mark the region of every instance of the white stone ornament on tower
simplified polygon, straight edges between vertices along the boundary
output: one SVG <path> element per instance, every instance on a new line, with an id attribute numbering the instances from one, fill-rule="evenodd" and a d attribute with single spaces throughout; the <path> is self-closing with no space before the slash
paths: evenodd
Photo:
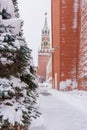
<path id="1" fill-rule="evenodd" d="M 21 29 L 21 19 L 15 17 L 14 7 L 13 2 L 12 0 L 0 0 L 0 26 L 4 26 L 0 28 L 0 32 L 2 32 L 2 33 L 6 31 L 16 35 L 19 34 L 19 33 Z M 4 29 L 8 28 L 7 29 L 7 30 Z"/>
<path id="2" fill-rule="evenodd" d="M 47 13 L 45 13 L 45 17 L 44 26 L 42 30 L 42 35 L 41 44 L 41 48 L 40 52 L 44 52 L 42 53 L 47 52 L 47 54 L 50 50 L 50 31 L 48 27 L 47 17 Z"/>

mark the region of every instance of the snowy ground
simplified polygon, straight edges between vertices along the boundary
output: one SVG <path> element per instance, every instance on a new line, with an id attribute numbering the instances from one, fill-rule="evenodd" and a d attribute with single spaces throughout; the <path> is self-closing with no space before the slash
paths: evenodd
<path id="1" fill-rule="evenodd" d="M 28 129 L 31 130 L 87 130 L 87 92 L 85 91 L 79 91 L 75 90 L 70 92 L 60 92 L 56 90 L 51 89 L 46 87 L 41 87 L 43 88 L 40 88 L 39 106 L 39 108 L 42 113 L 41 117 L 36 120 L 33 120 L 30 128 Z"/>

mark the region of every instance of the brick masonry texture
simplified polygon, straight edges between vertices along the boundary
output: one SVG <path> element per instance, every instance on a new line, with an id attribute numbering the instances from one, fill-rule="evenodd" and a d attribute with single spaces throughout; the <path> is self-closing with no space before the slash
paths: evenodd
<path id="1" fill-rule="evenodd" d="M 53 75 L 52 73 L 53 81 L 53 85 L 55 88 L 55 75 L 57 72 L 57 78 L 56 82 L 57 82 L 58 89 L 60 89 L 60 82 L 63 81 L 67 81 L 65 80 L 70 79 L 72 81 L 77 81 L 78 67 L 78 62 L 79 50 L 78 52 L 79 46 L 80 35 L 79 26 L 80 17 L 79 14 L 79 9 L 80 1 L 78 0 L 53 0 L 52 3 L 52 46 L 54 49 L 53 57 L 52 61 L 52 65 Z M 72 84 L 71 84 L 67 87 L 70 89 L 72 89 Z"/>
<path id="2" fill-rule="evenodd" d="M 79 55 L 79 63 L 78 78 L 78 88 L 80 89 L 87 90 L 87 0 L 81 0 L 81 10 L 80 17 L 81 15 L 80 28 L 80 40 Z"/>

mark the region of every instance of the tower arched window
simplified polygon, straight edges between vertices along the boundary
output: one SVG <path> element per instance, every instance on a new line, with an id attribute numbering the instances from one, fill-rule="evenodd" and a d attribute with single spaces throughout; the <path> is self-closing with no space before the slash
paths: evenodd
<path id="1" fill-rule="evenodd" d="M 47 30 L 45 30 L 45 34 L 47 34 Z"/>
<path id="2" fill-rule="evenodd" d="M 49 36 L 50 32 L 48 29 L 48 34 Z"/>
<path id="3" fill-rule="evenodd" d="M 44 34 L 44 30 L 42 30 L 42 34 Z"/>

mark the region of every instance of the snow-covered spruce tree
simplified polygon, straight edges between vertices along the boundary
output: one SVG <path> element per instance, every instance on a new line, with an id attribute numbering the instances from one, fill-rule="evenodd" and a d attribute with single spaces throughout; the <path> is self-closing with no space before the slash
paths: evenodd
<path id="1" fill-rule="evenodd" d="M 35 118 L 39 116 L 39 112 L 37 110 L 36 100 L 38 95 L 37 94 L 36 90 L 37 86 L 36 78 L 34 69 L 32 65 L 32 63 L 31 50 L 28 48 L 26 43 L 23 37 L 18 34 L 14 33 L 15 32 L 10 30 L 15 28 L 13 26 L 9 26 L 0 23 L 0 130 L 27 130 L 28 125 L 31 123 L 32 116 L 33 117 Z M 14 23 L 15 22 L 15 18 L 11 21 Z"/>
<path id="2" fill-rule="evenodd" d="M 13 0 L 14 7 L 15 15 L 18 19 L 20 16 L 18 6 L 18 0 Z M 21 21 L 21 31 L 19 33 L 20 36 L 23 36 L 23 30 L 22 29 L 23 25 L 23 21 Z"/>
<path id="3" fill-rule="evenodd" d="M 19 15 L 18 2 L 17 0 L 13 0 L 13 1 L 14 6 L 15 16 L 19 18 L 20 15 Z"/>

